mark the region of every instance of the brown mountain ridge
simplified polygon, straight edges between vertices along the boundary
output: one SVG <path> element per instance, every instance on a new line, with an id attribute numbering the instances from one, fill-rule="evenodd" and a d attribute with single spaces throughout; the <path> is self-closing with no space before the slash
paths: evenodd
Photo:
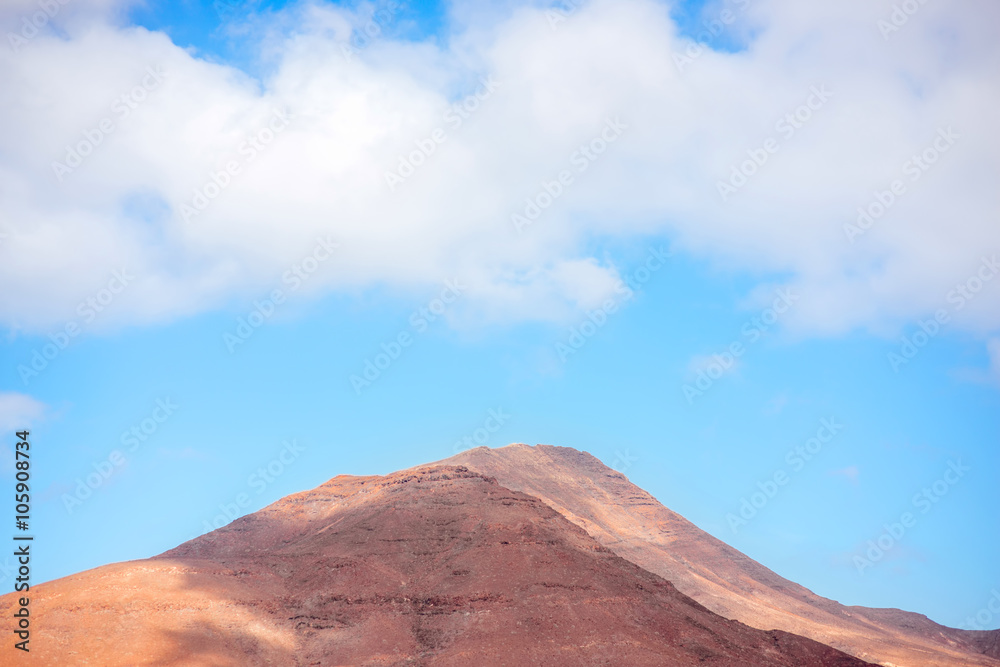
<path id="1" fill-rule="evenodd" d="M 996 633 L 962 633 L 905 612 L 844 607 L 785 580 L 693 526 L 590 455 L 569 448 L 515 445 L 496 449 L 477 448 L 441 462 L 381 476 L 338 476 L 313 490 L 295 494 L 154 558 L 110 565 L 32 587 L 33 634 L 30 660 L 12 662 L 9 651 L 0 651 L 0 664 L 75 665 L 716 665 L 721 666 L 1000 665 L 983 652 L 996 647 Z M 0 615 L 12 614 L 14 596 L 0 596 Z"/>
<path id="2" fill-rule="evenodd" d="M 870 664 L 814 641 L 782 631 L 763 631 L 720 617 L 679 592 L 667 581 L 616 555 L 539 499 L 504 487 L 494 479 L 460 466 L 438 465 L 376 477 L 337 477 L 312 491 L 296 494 L 154 558 L 105 566 L 31 588 L 35 633 L 28 665 L 325 665 L 693 665 L 798 667 L 804 665 L 848 667 Z M 0 598 L 0 614 L 10 615 L 14 600 L 11 594 Z"/>

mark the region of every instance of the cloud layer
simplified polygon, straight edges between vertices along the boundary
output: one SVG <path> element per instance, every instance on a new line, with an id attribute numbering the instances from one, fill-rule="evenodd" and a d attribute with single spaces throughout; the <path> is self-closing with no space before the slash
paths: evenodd
<path id="1" fill-rule="evenodd" d="M 105 18 L 111 2 L 77 3 L 27 42 L 0 51 L 0 123 L 8 130 L 0 135 L 0 322 L 15 329 L 46 332 L 72 320 L 98 327 L 163 321 L 218 307 L 233 298 L 269 290 L 325 237 L 339 242 L 338 255 L 310 276 L 302 291 L 316 294 L 377 286 L 428 291 L 455 277 L 468 284 L 467 315 L 474 320 L 562 319 L 598 303 L 614 290 L 619 270 L 607 257 L 587 254 L 594 239 L 669 234 L 676 248 L 761 277 L 761 302 L 782 281 L 803 295 L 785 324 L 805 334 L 833 335 L 861 327 L 882 333 L 949 305 L 949 292 L 969 280 L 1000 247 L 1000 198 L 996 195 L 1000 51 L 1000 5 L 972 0 L 921 5 L 912 16 L 893 16 L 891 2 L 796 3 L 791 0 L 733 1 L 705 9 L 705 25 L 727 20 L 734 34 L 752 35 L 745 51 L 717 53 L 680 36 L 666 5 L 645 0 L 594 0 L 571 12 L 524 6 L 485 19 L 467 6 L 458 7 L 462 26 L 444 42 L 354 41 L 366 17 L 326 5 L 297 5 L 258 33 L 269 64 L 263 81 L 192 54 L 158 33 L 116 26 Z M 954 315 L 954 327 L 985 335 L 1000 328 L 1000 279 L 982 286 Z M 0 13 L 4 33 L 19 31 L 31 3 L 14 3 Z M 135 276 L 117 292 L 114 271 Z"/>

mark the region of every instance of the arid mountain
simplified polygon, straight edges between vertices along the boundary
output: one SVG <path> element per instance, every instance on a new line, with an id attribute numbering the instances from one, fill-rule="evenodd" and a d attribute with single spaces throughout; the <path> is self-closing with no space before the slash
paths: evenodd
<path id="1" fill-rule="evenodd" d="M 718 616 L 679 592 L 667 581 L 612 553 L 545 503 L 464 467 L 438 465 L 376 477 L 337 477 L 312 491 L 296 494 L 155 558 L 106 566 L 32 588 L 33 633 L 30 658 L 15 664 L 70 666 L 428 665 L 497 666 L 662 665 L 767 666 L 850 666 L 870 664 L 817 642 L 782 631 L 764 631 Z M 0 615 L 9 619 L 14 600 L 12 593 L 0 598 Z"/>
<path id="2" fill-rule="evenodd" d="M 761 629 L 775 628 L 811 638 L 864 659 L 886 665 L 915 667 L 1000 666 L 1000 631 L 972 632 L 943 627 L 922 615 L 893 609 L 875 609 L 841 605 L 783 578 L 743 554 L 701 530 L 589 454 L 569 448 L 540 445 L 532 447 L 518 444 L 496 449 L 482 447 L 470 450 L 442 462 L 462 465 L 497 479 L 501 485 L 538 497 L 618 555 L 672 582 L 677 589 L 718 614 Z"/>

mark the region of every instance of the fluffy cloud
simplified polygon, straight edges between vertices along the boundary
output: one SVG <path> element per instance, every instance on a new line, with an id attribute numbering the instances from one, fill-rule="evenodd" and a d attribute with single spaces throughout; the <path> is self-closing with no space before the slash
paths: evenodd
<path id="1" fill-rule="evenodd" d="M 136 276 L 95 319 L 95 326 L 162 321 L 216 307 L 232 297 L 267 289 L 329 234 L 339 242 L 339 253 L 305 283 L 311 293 L 382 286 L 427 290 L 456 277 L 468 286 L 467 317 L 504 320 L 563 318 L 606 297 L 619 279 L 615 265 L 589 255 L 594 239 L 669 234 L 678 248 L 734 269 L 778 276 L 803 296 L 786 324 L 805 333 L 831 335 L 862 327 L 882 332 L 948 305 L 947 294 L 1000 248 L 995 183 L 1000 142 L 996 128 L 999 6 L 970 0 L 924 5 L 893 33 L 878 27 L 892 9 L 860 0 L 821 4 L 778 0 L 735 2 L 706 8 L 706 21 L 731 8 L 736 30 L 752 36 L 746 50 L 731 54 L 696 48 L 678 33 L 667 6 L 647 0 L 593 0 L 555 22 L 545 8 L 517 7 L 481 18 L 469 4 L 457 5 L 463 28 L 442 43 L 378 40 L 347 58 L 343 49 L 359 16 L 326 5 L 301 5 L 287 11 L 261 42 L 272 65 L 261 81 L 191 54 L 160 34 L 108 22 L 109 1 L 89 3 L 101 11 L 85 14 L 0 55 L 0 124 L 0 232 L 7 234 L 0 248 L 0 321 L 16 329 L 43 330 L 77 317 L 122 268 Z M 954 315 L 957 327 L 983 334 L 1000 327 L 1000 285 L 989 284 Z M 71 171 L 68 150 L 95 144 Z M 18 24 L 18 12 L 3 10 L 5 32 Z M 858 227 L 859 207 L 872 212 Z"/>
<path id="2" fill-rule="evenodd" d="M 9 433 L 29 427 L 38 421 L 45 412 L 45 405 L 30 396 L 14 392 L 0 392 L 0 430 Z"/>

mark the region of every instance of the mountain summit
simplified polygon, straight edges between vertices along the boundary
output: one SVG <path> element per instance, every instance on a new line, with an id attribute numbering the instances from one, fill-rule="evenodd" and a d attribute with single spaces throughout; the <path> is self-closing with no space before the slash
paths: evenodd
<path id="1" fill-rule="evenodd" d="M 717 615 L 675 589 L 671 583 L 618 556 L 538 498 L 505 487 L 492 478 L 463 466 L 434 465 L 378 477 L 338 477 L 311 491 L 295 494 L 152 559 L 109 565 L 32 588 L 39 631 L 32 644 L 31 665 L 239 665 L 575 665 L 694 665 L 799 667 L 803 665 L 850 667 L 868 663 L 812 640 L 781 631 L 762 631 Z M 14 603 L 13 594 L 0 598 L 0 613 L 8 615 Z"/>
<path id="2" fill-rule="evenodd" d="M 38 619 L 29 664 L 125 666 L 150 665 L 220 666 L 447 665 L 501 666 L 548 665 L 847 667 L 866 665 L 1000 665 L 980 651 L 971 634 L 944 628 L 914 614 L 839 606 L 785 580 L 703 532 L 590 455 L 567 448 L 513 445 L 495 450 L 478 448 L 441 462 L 381 476 L 339 476 L 311 491 L 295 494 L 154 558 L 105 566 L 31 588 L 33 615 Z M 0 614 L 9 615 L 17 601 L 12 593 L 0 598 Z"/>

